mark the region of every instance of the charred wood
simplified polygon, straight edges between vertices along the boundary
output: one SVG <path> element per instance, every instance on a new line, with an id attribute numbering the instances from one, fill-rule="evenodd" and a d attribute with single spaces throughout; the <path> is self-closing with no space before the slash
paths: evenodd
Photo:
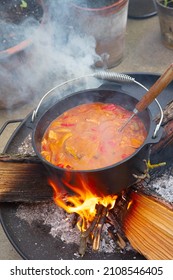
<path id="1" fill-rule="evenodd" d="M 91 223 L 91 225 L 82 233 L 82 237 L 89 237 L 89 236 L 94 229 L 97 224 L 100 217 L 100 215 L 103 209 L 103 205 L 97 205 L 97 212 L 95 216 L 95 217 Z"/>
<path id="2" fill-rule="evenodd" d="M 164 150 L 169 148 L 169 149 L 172 153 L 173 149 L 173 101 L 172 101 L 164 108 L 163 113 L 163 122 L 162 120 L 163 135 L 160 141 L 152 147 L 152 154 L 154 154 L 162 152 L 162 156 Z M 159 121 L 160 117 L 161 116 L 157 116 L 155 120 L 157 122 Z"/>
<path id="3" fill-rule="evenodd" d="M 168 103 L 163 110 L 163 116 L 164 114 L 163 118 L 162 125 L 164 125 L 173 120 L 173 101 L 172 101 Z M 156 122 L 157 122 L 159 121 L 160 117 L 159 115 L 155 118 Z"/>
<path id="4" fill-rule="evenodd" d="M 100 241 L 103 225 L 104 225 L 106 216 L 108 211 L 107 207 L 103 207 L 103 208 L 99 217 L 98 222 L 93 231 L 93 245 L 92 247 L 94 251 L 98 251 L 100 245 Z"/>
<path id="5" fill-rule="evenodd" d="M 108 209 L 102 205 L 100 204 L 98 205 L 96 205 L 97 212 L 93 220 L 83 232 L 82 230 L 81 237 L 79 251 L 80 255 L 84 255 L 86 250 L 87 244 L 88 243 L 92 243 L 92 247 L 93 251 L 97 251 L 99 250 L 100 242 L 101 235 L 103 226 L 105 222 L 106 216 L 108 212 Z"/>
<path id="6" fill-rule="evenodd" d="M 0 162 L 19 163 L 40 163 L 40 159 L 35 155 L 25 154 L 0 154 Z"/>
<path id="7" fill-rule="evenodd" d="M 41 201 L 52 200 L 53 194 L 52 188 L 48 185 L 47 180 L 46 171 L 43 165 L 39 161 L 37 157 L 33 157 L 29 155 L 25 156 L 19 155 L 1 155 L 0 158 L 0 202 L 32 202 Z"/>

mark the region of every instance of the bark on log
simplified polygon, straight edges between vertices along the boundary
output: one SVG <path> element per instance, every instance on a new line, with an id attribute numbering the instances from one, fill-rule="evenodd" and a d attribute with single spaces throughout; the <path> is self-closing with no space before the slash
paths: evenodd
<path id="1" fill-rule="evenodd" d="M 172 101 L 164 108 L 163 113 L 163 117 L 162 126 L 164 130 L 163 129 L 163 134 L 162 138 L 158 143 L 153 146 L 152 151 L 153 154 L 156 153 L 164 151 L 169 147 L 172 149 L 173 149 L 173 101 Z M 159 119 L 160 121 L 160 116 L 157 116 L 155 120 L 158 124 Z"/>
<path id="2" fill-rule="evenodd" d="M 52 187 L 48 186 L 47 179 L 46 171 L 44 167 L 40 162 L 38 158 L 27 155 L 23 156 L 19 155 L 1 155 L 0 158 L 0 202 L 21 202 L 19 201 L 28 202 L 51 200 L 53 196 Z"/>
<path id="3" fill-rule="evenodd" d="M 169 154 L 168 150 L 173 150 L 173 120 L 170 121 L 164 125 L 163 134 L 161 140 L 156 144 L 152 146 L 152 154 L 154 155 L 156 153 L 160 153 L 162 154 L 161 157 L 166 151 L 168 155 Z"/>

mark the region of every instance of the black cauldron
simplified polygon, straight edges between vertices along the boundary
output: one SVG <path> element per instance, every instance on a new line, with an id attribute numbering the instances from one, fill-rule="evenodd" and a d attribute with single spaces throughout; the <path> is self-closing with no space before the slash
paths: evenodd
<path id="1" fill-rule="evenodd" d="M 70 192 L 70 191 L 64 182 L 68 176 L 68 183 L 75 186 L 81 187 L 78 179 L 79 177 L 94 190 L 97 195 L 119 194 L 123 190 L 134 184 L 137 180 L 134 175 L 140 175 L 146 171 L 146 162 L 143 160 L 148 160 L 150 145 L 159 142 L 161 135 L 161 131 L 159 131 L 159 135 L 154 139 L 153 136 L 156 124 L 152 119 L 151 113 L 148 108 L 139 114 L 138 115 L 143 122 L 148 133 L 145 141 L 142 146 L 138 149 L 132 155 L 118 163 L 103 168 L 91 170 L 71 170 L 62 168 L 55 166 L 44 159 L 41 154 L 41 142 L 45 131 L 51 122 L 61 114 L 69 109 L 79 105 L 93 102 L 112 103 L 119 105 L 130 111 L 132 111 L 139 100 L 120 90 L 114 90 L 98 88 L 97 89 L 93 89 L 77 92 L 61 100 L 50 106 L 48 110 L 44 112 L 41 116 L 37 118 L 33 132 L 33 147 L 36 153 L 48 170 L 49 174 L 58 186 Z"/>

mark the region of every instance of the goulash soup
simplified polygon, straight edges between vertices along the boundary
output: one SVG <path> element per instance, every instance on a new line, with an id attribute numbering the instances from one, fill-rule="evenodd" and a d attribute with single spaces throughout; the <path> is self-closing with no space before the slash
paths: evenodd
<path id="1" fill-rule="evenodd" d="M 131 115 L 132 113 L 121 107 L 115 104 L 95 103 L 90 103 L 77 106 L 65 112 L 54 120 L 47 129 L 42 140 L 41 147 L 41 154 L 45 159 L 54 165 L 64 168 L 78 170 L 89 170 L 107 167 L 123 160 L 131 155 L 142 145 L 146 138 L 147 132 L 143 123 L 138 116 L 135 116 L 123 130 L 119 132 L 119 129 Z"/>

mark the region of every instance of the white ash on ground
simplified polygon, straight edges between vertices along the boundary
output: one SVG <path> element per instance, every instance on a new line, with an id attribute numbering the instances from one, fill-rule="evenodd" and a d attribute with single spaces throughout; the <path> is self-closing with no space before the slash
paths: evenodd
<path id="1" fill-rule="evenodd" d="M 66 241 L 68 243 L 77 243 L 78 245 L 80 238 L 80 233 L 78 229 L 72 227 L 72 223 L 73 215 L 70 215 L 67 213 L 62 209 L 58 207 L 52 202 L 48 203 L 44 203 L 28 204 L 21 204 L 18 208 L 16 213 L 17 217 L 26 221 L 32 226 L 32 222 L 36 221 L 40 221 L 43 225 L 47 225 L 51 226 L 50 233 L 53 237 L 59 237 L 62 241 Z"/>
<path id="2" fill-rule="evenodd" d="M 33 135 L 29 134 L 28 135 L 21 144 L 19 148 L 18 146 L 18 153 L 21 154 L 25 155 L 26 154 L 35 155 L 34 148 L 33 150 L 32 143 L 32 136 Z"/>
<path id="3" fill-rule="evenodd" d="M 44 203 L 26 204 L 21 204 L 18 208 L 16 213 L 17 217 L 28 222 L 32 226 L 32 222 L 38 221 L 44 225 L 50 226 L 50 233 L 54 238 L 58 237 L 64 242 L 68 244 L 73 242 L 79 246 L 80 242 L 80 236 L 81 234 L 77 226 L 73 227 L 72 224 L 73 224 L 74 214 L 69 214 L 52 202 L 48 203 Z M 104 224 L 101 237 L 100 247 L 98 252 L 113 253 L 118 249 L 116 244 L 108 234 L 107 229 L 107 224 Z M 127 249 L 128 251 L 133 248 L 128 247 Z"/>
<path id="4" fill-rule="evenodd" d="M 163 175 L 156 178 L 152 180 L 149 184 L 149 189 L 150 189 L 160 196 L 166 201 L 172 203 L 173 203 L 173 177 L 169 170 L 167 171 L 165 171 L 165 173 Z"/>

